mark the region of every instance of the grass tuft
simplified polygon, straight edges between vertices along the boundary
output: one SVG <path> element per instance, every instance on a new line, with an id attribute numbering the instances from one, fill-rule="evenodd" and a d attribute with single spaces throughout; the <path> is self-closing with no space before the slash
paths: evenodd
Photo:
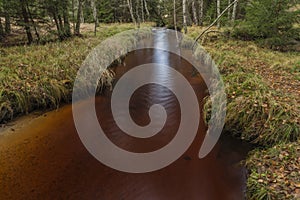
<path id="1" fill-rule="evenodd" d="M 49 43 L 44 45 L 20 46 L 0 48 L 1 55 L 0 64 L 0 123 L 4 123 L 19 115 L 26 114 L 36 109 L 53 109 L 58 108 L 61 104 L 70 102 L 73 84 L 78 70 L 88 54 L 88 53 L 106 38 L 121 32 L 135 28 L 134 24 L 117 24 L 107 25 L 101 24 L 97 36 L 93 36 L 93 32 L 86 32 L 82 38 L 75 37 L 66 41 Z M 111 72 L 103 72 L 104 77 L 99 81 L 106 85 L 112 78 Z M 149 23 L 142 26 L 148 27 Z"/>

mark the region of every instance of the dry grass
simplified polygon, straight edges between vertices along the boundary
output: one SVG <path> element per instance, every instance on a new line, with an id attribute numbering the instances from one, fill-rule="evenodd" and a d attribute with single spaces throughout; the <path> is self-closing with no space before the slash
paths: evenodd
<path id="1" fill-rule="evenodd" d="M 212 56 L 217 64 L 225 82 L 228 99 L 225 131 L 247 141 L 260 144 L 260 148 L 253 151 L 247 158 L 246 165 L 249 170 L 249 177 L 247 183 L 247 199 L 254 200 L 300 199 L 299 159 L 300 127 L 300 101 L 299 97 L 300 93 L 300 52 L 289 52 L 283 53 L 261 48 L 252 42 L 239 41 L 228 38 L 224 38 L 221 34 L 214 34 L 201 40 L 205 48 Z M 189 30 L 189 34 L 193 37 L 197 36 L 201 32 L 200 29 L 194 27 Z M 205 106 L 205 114 L 209 119 L 210 107 L 210 102 L 208 97 L 208 100 Z"/>
<path id="2" fill-rule="evenodd" d="M 106 38 L 121 32 L 135 28 L 133 24 L 118 24 L 106 25 L 102 24 L 98 30 L 97 36 L 94 36 L 92 32 L 87 31 L 82 38 L 75 38 L 62 42 L 55 42 L 44 45 L 20 46 L 14 47 L 0 48 L 0 102 L 0 124 L 22 114 L 26 114 L 31 111 L 37 109 L 55 108 L 59 107 L 62 103 L 66 103 L 70 102 L 73 83 L 77 72 L 80 66 L 90 51 Z M 103 78 L 102 82 L 105 83 L 107 80 Z M 104 71 L 104 74 L 110 74 Z M 148 24 L 143 26 L 150 26 Z"/>
<path id="3" fill-rule="evenodd" d="M 227 116 L 226 118 L 225 131 L 237 135 L 246 140 L 268 146 L 275 144 L 297 140 L 300 136 L 300 132 L 299 127 L 300 123 L 300 119 L 299 115 L 300 111 L 299 105 L 300 101 L 299 96 L 300 81 L 297 79 L 300 75 L 299 67 L 300 59 L 300 53 L 283 53 L 261 48 L 251 42 L 237 41 L 222 37 L 218 34 L 214 34 L 213 37 L 208 37 L 206 41 L 203 45 L 207 51 L 211 54 L 214 60 L 219 67 L 220 72 L 226 85 L 226 91 L 228 95 Z M 198 28 L 193 27 L 189 30 L 189 34 L 194 37 L 201 32 Z"/>
<path id="4" fill-rule="evenodd" d="M 270 200 L 285 199 L 296 200 L 300 198 L 300 153 L 299 140 L 298 142 L 282 145 L 278 145 L 271 148 L 267 150 L 257 150 L 251 153 L 251 158 L 246 162 L 246 166 L 251 169 L 251 173 L 248 179 L 248 184 L 247 199 L 257 199 Z"/>

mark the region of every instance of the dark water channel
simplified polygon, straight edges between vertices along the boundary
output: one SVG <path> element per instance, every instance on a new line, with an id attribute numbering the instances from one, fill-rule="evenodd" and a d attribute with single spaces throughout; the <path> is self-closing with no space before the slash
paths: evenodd
<path id="1" fill-rule="evenodd" d="M 169 166 L 158 171 L 141 174 L 133 174 L 120 172 L 105 166 L 90 155 L 81 142 L 77 134 L 72 117 L 72 109 L 70 105 L 31 121 L 19 130 L 15 130 L 10 134 L 6 134 L 0 137 L 0 199 L 73 199 L 130 200 L 191 200 L 195 199 L 208 200 L 242 200 L 244 195 L 246 176 L 245 169 L 238 164 L 244 159 L 249 149 L 249 145 L 223 135 L 211 153 L 203 159 L 198 159 L 198 153 L 205 134 L 206 128 L 203 121 L 201 120 L 196 138 L 191 146 L 179 159 Z M 130 113 L 132 118 L 137 124 L 142 126 L 147 125 L 150 121 L 148 114 L 150 106 L 154 104 L 161 104 L 167 111 L 167 122 L 161 131 L 156 135 L 147 139 L 138 139 L 123 133 L 114 121 L 110 107 L 111 91 L 106 91 L 104 95 L 95 98 L 97 115 L 100 123 L 108 138 L 115 144 L 124 149 L 134 152 L 150 152 L 161 148 L 170 142 L 175 135 L 180 123 L 180 109 L 178 100 L 168 88 L 155 84 L 148 84 L 135 91 L 130 101 Z M 133 67 L 146 63 L 155 62 L 171 66 L 180 72 L 189 81 L 198 97 L 200 110 L 202 107 L 201 101 L 206 94 L 206 87 L 200 76 L 191 76 L 193 68 L 189 63 L 176 55 L 160 50 L 147 49 L 131 52 L 125 59 L 123 65 L 115 68 L 117 79 Z M 173 81 L 167 69 L 158 68 L 163 81 Z M 160 45 L 167 45 L 165 39 L 162 35 L 155 41 Z M 94 100 L 87 100 L 78 105 L 83 111 L 82 119 L 84 116 L 84 105 Z"/>

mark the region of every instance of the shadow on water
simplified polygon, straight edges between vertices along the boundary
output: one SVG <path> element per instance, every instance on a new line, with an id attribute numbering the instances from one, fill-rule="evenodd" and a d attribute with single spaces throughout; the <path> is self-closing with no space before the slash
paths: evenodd
<path id="1" fill-rule="evenodd" d="M 111 200 L 124 199 L 128 200 L 145 199 L 156 199 L 160 200 L 175 199 L 181 200 L 185 199 L 220 200 L 240 200 L 244 198 L 246 175 L 245 169 L 238 164 L 244 159 L 250 149 L 248 145 L 225 135 L 223 135 L 211 153 L 203 159 L 198 159 L 198 153 L 206 131 L 205 123 L 201 120 L 196 138 L 191 146 L 177 161 L 165 168 L 155 172 L 140 174 L 132 174 L 120 172 L 104 166 L 90 155 L 80 141 L 75 128 L 72 116 L 72 109 L 70 105 L 56 111 L 48 113 L 46 117 L 37 118 L 20 130 L 16 130 L 13 134 L 0 138 L 0 178 L 1 182 L 0 199 L 96 199 Z M 147 152 L 159 149 L 169 143 L 175 135 L 180 123 L 180 107 L 177 99 L 169 89 L 156 84 L 148 84 L 135 91 L 130 101 L 130 115 L 139 126 L 147 125 L 150 119 L 148 115 L 149 107 L 154 104 L 162 104 L 167 112 L 167 121 L 163 129 L 156 135 L 147 139 L 138 139 L 123 133 L 116 124 L 112 116 L 110 105 L 111 91 L 106 91 L 104 95 L 95 98 L 98 121 L 109 139 L 121 148 L 134 152 Z M 145 49 L 129 53 L 122 65 L 114 68 L 117 79 L 133 67 L 146 63 L 155 62 L 171 66 L 180 71 L 191 84 L 200 102 L 206 95 L 206 86 L 200 76 L 191 76 L 193 68 L 187 61 L 173 54 L 161 50 Z M 158 68 L 163 81 L 173 81 L 167 69 Z M 84 114 L 84 106 L 95 99 L 91 99 L 79 104 Z M 157 44 L 166 46 L 165 39 L 162 35 Z M 201 111 L 203 105 L 199 103 Z"/>

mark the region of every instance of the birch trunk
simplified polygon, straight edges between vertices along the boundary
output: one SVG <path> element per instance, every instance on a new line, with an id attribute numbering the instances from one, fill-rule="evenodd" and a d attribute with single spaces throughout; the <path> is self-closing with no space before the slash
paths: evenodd
<path id="1" fill-rule="evenodd" d="M 140 28 L 141 19 L 140 14 L 140 10 L 139 12 L 140 4 L 139 6 L 140 2 L 141 1 L 137 1 L 136 5 L 136 9 L 137 21 L 137 27 Z"/>
<path id="2" fill-rule="evenodd" d="M 97 31 L 98 22 L 97 11 L 96 4 L 95 0 L 91 0 L 91 6 L 93 10 L 93 15 L 95 27 L 94 28 L 94 33 L 96 37 Z"/>
<path id="3" fill-rule="evenodd" d="M 238 5 L 238 1 L 236 1 L 233 6 L 232 17 L 232 22 L 234 22 L 236 18 L 237 7 Z"/>
<path id="4" fill-rule="evenodd" d="M 183 22 L 184 32 L 186 35 L 187 31 L 187 0 L 183 0 Z"/>
<path id="5" fill-rule="evenodd" d="M 231 9 L 228 9 L 228 20 L 230 20 L 231 16 Z M 231 3 L 231 0 L 228 0 L 228 5 L 232 4 Z"/>
<path id="6" fill-rule="evenodd" d="M 81 9 L 80 16 L 81 23 L 85 23 L 84 12 L 83 8 L 84 6 L 84 0 L 80 0 L 78 1 L 82 1 Z"/>
<path id="7" fill-rule="evenodd" d="M 192 8 L 194 21 L 195 25 L 199 26 L 198 25 L 198 23 L 197 12 L 195 4 L 195 0 L 192 0 Z"/>
<path id="8" fill-rule="evenodd" d="M 217 17 L 220 16 L 221 13 L 220 8 L 220 0 L 217 0 Z M 217 23 L 217 27 L 219 30 L 220 26 L 220 21 L 218 21 Z"/>
<path id="9" fill-rule="evenodd" d="M 204 0 L 200 0 L 199 3 L 199 25 L 202 26 L 203 24 L 203 19 L 204 13 L 203 15 L 204 6 L 203 8 L 204 4 Z"/>
<path id="10" fill-rule="evenodd" d="M 144 0 L 144 4 L 147 16 L 149 19 L 150 14 L 148 9 L 147 2 L 148 1 Z"/>
<path id="11" fill-rule="evenodd" d="M 133 23 L 136 24 L 136 20 L 133 13 L 133 9 L 131 0 L 127 0 L 127 2 L 129 9 L 132 20 Z"/>
<path id="12" fill-rule="evenodd" d="M 76 28 L 75 15 L 75 0 L 72 0 L 72 13 L 73 27 L 73 32 L 75 35 L 76 30 L 75 26 Z"/>
<path id="13" fill-rule="evenodd" d="M 176 0 L 173 0 L 173 13 L 174 27 L 175 31 L 177 31 L 177 22 L 176 7 Z"/>

